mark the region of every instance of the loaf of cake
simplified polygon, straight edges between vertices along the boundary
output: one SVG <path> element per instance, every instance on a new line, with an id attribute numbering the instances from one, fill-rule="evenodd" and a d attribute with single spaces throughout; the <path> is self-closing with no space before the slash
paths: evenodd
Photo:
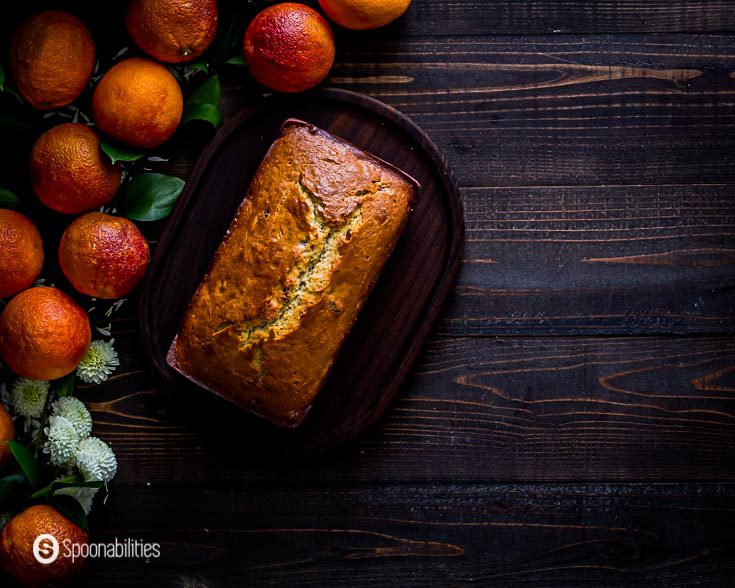
<path id="1" fill-rule="evenodd" d="M 288 120 L 264 158 L 206 274 L 191 301 L 167 357 L 170 366 L 197 384 L 279 425 L 293 428 L 302 422 L 324 382 L 343 343 L 406 222 L 419 185 L 402 172 L 370 154 L 318 128 L 299 121 Z"/>

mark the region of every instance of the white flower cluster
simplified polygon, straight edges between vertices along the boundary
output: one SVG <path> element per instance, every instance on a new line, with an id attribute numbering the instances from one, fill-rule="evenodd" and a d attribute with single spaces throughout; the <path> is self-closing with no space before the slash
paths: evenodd
<path id="1" fill-rule="evenodd" d="M 40 381 L 23 378 L 17 378 L 13 384 L 9 393 L 5 390 L 5 386 L 3 383 L 3 402 L 13 409 L 16 414 L 24 419 L 24 431 L 27 432 L 32 430 L 35 435 L 40 426 L 40 420 L 49 392 L 50 384 L 46 381 Z"/>
<path id="2" fill-rule="evenodd" d="M 75 455 L 80 442 L 80 438 L 74 426 L 66 417 L 59 415 L 52 415 L 49 420 L 49 426 L 44 430 L 47 440 L 44 449 L 44 453 L 50 454 L 50 460 L 53 465 L 68 468 L 72 466 Z"/>
<path id="3" fill-rule="evenodd" d="M 110 339 L 110 341 L 96 340 L 91 343 L 85 355 L 76 369 L 77 376 L 84 382 L 90 384 L 99 384 L 106 380 L 115 370 L 119 365 L 119 360 L 118 355 L 114 347 L 114 339 Z"/>
<path id="4" fill-rule="evenodd" d="M 116 473 L 117 469 L 117 462 L 114 454 L 108 445 L 103 441 L 95 437 L 90 437 L 81 441 L 76 457 L 76 465 L 84 477 L 85 481 L 101 481 L 106 483 L 112 480 Z"/>
<path id="5" fill-rule="evenodd" d="M 73 397 L 62 397 L 53 403 L 48 427 L 44 430 L 47 440 L 44 446 L 44 453 L 49 454 L 51 463 L 68 471 L 76 469 L 81 473 L 85 482 L 96 481 L 106 483 L 112 480 L 117 470 L 116 458 L 111 448 L 103 441 L 95 437 L 91 437 L 92 423 L 91 415 L 82 402 Z M 93 498 L 97 491 L 97 488 L 65 488 L 54 492 L 58 494 L 65 494 L 73 496 L 79 501 L 86 513 L 90 512 Z"/>
<path id="6" fill-rule="evenodd" d="M 90 436 L 92 429 L 92 419 L 90 414 L 85 405 L 75 397 L 61 397 L 52 404 L 52 414 L 57 415 L 69 421 L 81 439 Z"/>
<path id="7" fill-rule="evenodd" d="M 13 384 L 11 390 L 11 403 L 16 413 L 21 416 L 28 418 L 40 418 L 48 395 L 50 384 L 46 381 L 31 380 L 24 378 L 17 378 Z"/>

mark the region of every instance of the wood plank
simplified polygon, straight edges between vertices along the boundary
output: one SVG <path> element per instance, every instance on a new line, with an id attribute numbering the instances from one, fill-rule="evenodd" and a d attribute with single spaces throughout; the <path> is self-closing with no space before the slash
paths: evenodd
<path id="1" fill-rule="evenodd" d="M 112 444 L 120 460 L 118 483 L 242 483 L 262 481 L 290 483 L 424 482 L 573 481 L 630 480 L 667 481 L 735 481 L 732 465 L 735 455 L 735 338 L 608 337 L 484 338 L 436 339 L 429 344 L 413 378 L 375 429 L 340 451 L 314 460 L 258 461 L 248 449 L 258 444 L 241 431 L 237 410 L 203 414 L 183 397 L 167 398 L 151 390 L 135 352 L 135 337 L 116 322 L 112 329 L 122 353 L 122 369 L 103 388 L 84 388 L 80 397 L 91 404 L 98 433 Z"/>
<path id="2" fill-rule="evenodd" d="M 411 116 L 443 149 L 462 186 L 491 186 L 642 184 L 732 182 L 735 178 L 729 155 L 735 146 L 732 129 L 735 119 L 735 77 L 735 44 L 732 36 L 600 36 L 577 37 L 487 37 L 469 40 L 402 40 L 382 45 L 379 52 L 361 47 L 343 47 L 330 81 L 375 96 Z"/>
<path id="3" fill-rule="evenodd" d="M 735 149 L 735 76 L 735 37 L 726 35 L 591 35 L 587 36 L 536 36 L 386 40 L 378 45 L 352 37 L 342 43 L 328 84 L 369 94 L 406 113 L 426 131 L 445 154 L 461 186 L 504 186 L 723 183 L 735 183 L 735 172 L 730 155 Z M 180 132 L 177 140 L 157 151 L 172 162 L 157 167 L 186 177 L 209 135 L 189 129 Z M 228 116 L 259 99 L 262 91 L 240 67 L 223 70 L 224 89 L 223 108 Z"/>
<path id="4" fill-rule="evenodd" d="M 735 30 L 735 14 L 731 2 L 720 0 L 689 1 L 674 3 L 667 0 L 616 0 L 604 2 L 587 2 L 579 0 L 452 0 L 439 2 L 435 0 L 414 0 L 405 18 L 385 30 L 384 34 L 429 36 L 436 34 L 471 35 L 494 34 L 608 33 L 637 32 L 710 32 Z"/>
<path id="5" fill-rule="evenodd" d="M 443 334 L 460 335 L 611 333 L 731 333 L 735 332 L 735 190 L 732 185 L 671 186 L 463 189 L 467 237 L 464 266 L 438 331 Z"/>
<path id="6" fill-rule="evenodd" d="M 110 500 L 96 522 L 93 541 L 110 541 L 130 537 L 160 543 L 162 558 L 146 563 L 136 560 L 92 561 L 81 586 L 196 586 L 221 587 L 251 585 L 325 586 L 384 585 L 418 586 L 435 585 L 559 586 L 584 585 L 682 586 L 697 583 L 720 585 L 731 584 L 733 549 L 730 532 L 735 522 L 735 488 L 731 485 L 685 485 L 458 485 L 284 488 L 280 487 L 195 487 L 165 486 L 137 487 L 115 486 Z"/>

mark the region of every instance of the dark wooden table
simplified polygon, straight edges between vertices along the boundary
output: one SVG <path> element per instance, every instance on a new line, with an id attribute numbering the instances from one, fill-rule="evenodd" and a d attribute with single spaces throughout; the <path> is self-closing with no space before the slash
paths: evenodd
<path id="1" fill-rule="evenodd" d="M 412 117 L 443 150 L 459 182 L 466 212 L 467 247 L 460 277 L 412 378 L 379 424 L 353 444 L 321 458 L 285 463 L 259 462 L 243 447 L 224 443 L 190 415 L 150 386 L 139 352 L 135 299 L 124 306 L 111 325 L 123 363 L 108 384 L 80 393 L 93 409 L 99 434 L 114 446 L 120 466 L 108 503 L 93 518 L 95 540 L 133 537 L 162 543 L 160 561 L 92 562 L 82 584 L 93 586 L 225 587 L 254 584 L 323 585 L 613 585 L 730 584 L 735 564 L 735 5 L 725 0 L 618 0 L 611 2 L 504 0 L 415 0 L 405 18 L 381 32 L 338 34 L 337 61 L 328 84 L 373 95 Z M 158 168 L 186 178 L 208 135 L 207 131 L 182 133 L 162 154 L 172 161 Z M 226 70 L 223 108 L 229 116 L 257 98 L 261 92 L 240 69 Z M 145 229 L 154 245 L 163 224 Z"/>

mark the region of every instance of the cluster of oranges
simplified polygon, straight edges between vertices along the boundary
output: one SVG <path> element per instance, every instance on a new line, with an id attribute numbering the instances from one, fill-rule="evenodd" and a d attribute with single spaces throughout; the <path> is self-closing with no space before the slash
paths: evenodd
<path id="1" fill-rule="evenodd" d="M 32 148 L 29 163 L 30 182 L 41 203 L 62 214 L 84 214 L 67 225 L 58 248 L 58 261 L 65 276 L 79 293 L 110 300 L 128 294 L 143 277 L 149 262 L 148 244 L 136 226 L 125 218 L 91 211 L 111 202 L 121 186 L 122 170 L 101 152 L 99 132 L 85 124 L 71 123 L 57 125 L 41 135 Z M 71 297 L 57 289 L 31 286 L 39 276 L 45 259 L 41 235 L 31 220 L 16 211 L 0 210 L 0 298 L 11 298 L 0 316 L 0 357 L 19 376 L 37 380 L 53 380 L 74 371 L 90 344 L 91 332 L 87 315 Z M 42 111 L 58 108 L 76 100 L 88 85 L 96 63 L 96 49 L 91 33 L 77 16 L 58 10 L 50 10 L 28 17 L 11 36 L 8 58 L 19 95 L 31 106 Z M 135 147 L 154 147 L 171 137 L 181 119 L 183 98 L 178 82 L 164 66 L 150 59 L 132 58 L 113 66 L 96 85 L 92 101 L 93 116 L 99 131 Z M 208 47 L 216 31 L 216 0 L 196 2 L 207 30 L 180 28 L 179 36 L 167 35 L 161 22 L 175 22 L 176 12 L 167 14 L 167 19 L 149 22 L 151 7 L 163 8 L 158 0 L 131 0 L 125 21 L 135 41 L 158 57 L 172 62 L 198 55 Z"/>
<path id="2" fill-rule="evenodd" d="M 60 124 L 41 134 L 32 149 L 29 165 L 30 182 L 41 203 L 56 212 L 69 215 L 83 214 L 69 223 L 58 245 L 58 262 L 65 276 L 79 293 L 103 299 L 116 299 L 130 292 L 144 276 L 149 260 L 148 244 L 136 226 L 127 219 L 92 211 L 110 203 L 118 192 L 123 176 L 121 168 L 101 153 L 99 132 L 133 147 L 147 149 L 159 146 L 171 137 L 182 120 L 183 96 L 177 80 L 163 64 L 177 64 L 197 58 L 211 45 L 218 27 L 217 0 L 128 0 L 124 23 L 132 40 L 148 56 L 125 59 L 106 71 L 94 88 L 91 107 L 96 129 L 80 123 Z M 73 298 L 56 288 L 34 286 L 44 263 L 43 239 L 32 221 L 18 212 L 0 209 L 0 298 L 10 299 L 0 315 L 0 357 L 19 376 L 36 380 L 54 380 L 73 372 L 92 341 L 88 316 Z M 48 10 L 29 17 L 13 34 L 9 49 L 10 66 L 19 95 L 36 110 L 53 110 L 73 103 L 88 87 L 97 59 L 93 36 L 80 19 L 64 11 Z M 325 78 L 333 64 L 335 54 L 334 37 L 329 24 L 317 11 L 301 3 L 283 2 L 266 8 L 251 21 L 243 39 L 245 63 L 256 80 L 281 92 L 299 92 L 315 86 Z M 50 506 L 36 505 L 15 516 L 0 532 L 0 566 L 23 585 L 44 585 L 65 580 L 75 574 L 84 561 L 59 557 L 52 565 L 42 566 L 32 559 L 32 543 L 39 534 L 46 533 L 78 543 L 87 542 L 87 534 Z M 318 0 L 329 19 L 349 29 L 377 28 L 393 21 L 405 12 L 411 0 Z M 10 449 L 4 441 L 14 439 L 13 421 L 0 404 L 0 467 L 10 459 Z"/>
<path id="3" fill-rule="evenodd" d="M 131 39 L 152 58 L 132 57 L 113 65 L 96 84 L 92 98 L 92 114 L 97 130 L 80 123 L 61 124 L 43 133 L 32 148 L 29 170 L 33 188 L 42 204 L 62 214 L 85 214 L 71 223 L 64 233 L 57 253 L 62 271 L 78 292 L 100 298 L 117 298 L 130 292 L 146 272 L 149 255 L 147 243 L 135 225 L 125 219 L 91 211 L 112 202 L 122 182 L 122 170 L 101 152 L 99 132 L 136 148 L 154 148 L 169 139 L 181 122 L 184 96 L 176 79 L 162 63 L 180 63 L 199 57 L 215 38 L 218 19 L 217 0 L 129 0 L 124 21 Z M 5 210 L 0 211 L 0 298 L 14 297 L 0 316 L 0 355 L 16 374 L 33 379 L 54 379 L 70 373 L 82 358 L 91 340 L 87 316 L 67 294 L 43 287 L 30 288 L 44 265 L 41 235 L 31 221 L 19 213 Z M 47 110 L 67 105 L 77 99 L 88 85 L 96 63 L 94 39 L 80 18 L 55 9 L 33 15 L 21 24 L 10 39 L 9 59 L 19 95 L 35 109 Z M 256 79 L 277 91 L 300 92 L 318 84 L 330 71 L 335 55 L 334 38 L 328 22 L 315 10 L 303 4 L 286 2 L 267 7 L 250 22 L 243 40 L 244 61 Z M 389 23 L 405 12 L 411 0 L 318 0 L 326 15 L 343 26 L 355 29 L 372 28 Z"/>

